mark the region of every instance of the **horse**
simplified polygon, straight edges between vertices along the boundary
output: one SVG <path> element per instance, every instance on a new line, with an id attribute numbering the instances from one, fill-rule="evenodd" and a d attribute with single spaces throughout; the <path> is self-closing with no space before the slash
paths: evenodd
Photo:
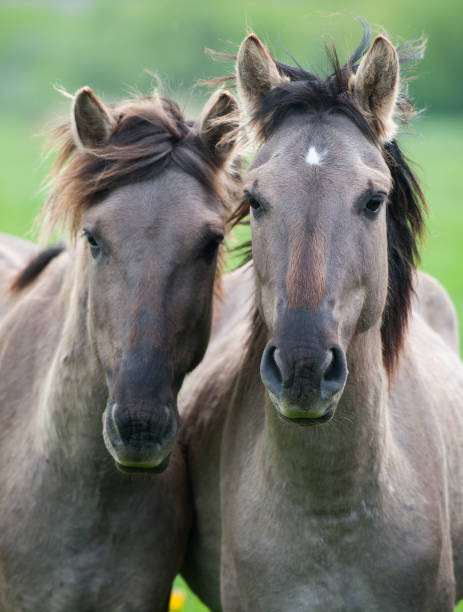
<path id="1" fill-rule="evenodd" d="M 86 86 L 73 97 L 71 118 L 52 135 L 58 152 L 53 173 L 52 190 L 41 215 L 45 233 L 60 228 L 69 232 L 69 245 L 42 249 L 21 239 L 1 237 L 0 406 L 0 609 L 7 611 L 167 611 L 172 580 L 181 566 L 191 521 L 190 495 L 183 450 L 177 441 L 179 427 L 176 397 L 185 375 L 201 361 L 209 339 L 213 298 L 220 293 L 219 255 L 237 185 L 233 139 L 227 136 L 236 129 L 237 101 L 224 89 L 211 97 L 198 122 L 187 121 L 174 101 L 157 94 L 107 106 Z"/>
<path id="2" fill-rule="evenodd" d="M 180 408 L 195 507 L 196 519 L 182 572 L 190 585 L 213 611 L 287 610 L 451 610 L 463 593 L 463 366 L 459 358 L 450 307 L 450 329 L 432 313 L 433 279 L 415 274 L 423 225 L 424 195 L 395 138 L 396 118 L 413 111 L 400 91 L 398 50 L 382 35 L 371 43 L 366 32 L 348 64 L 341 66 L 334 50 L 330 55 L 334 72 L 326 78 L 276 61 L 254 33 L 245 38 L 236 57 L 236 79 L 246 128 L 259 148 L 245 178 L 243 203 L 234 218 L 238 223 L 250 214 L 252 249 L 249 263 L 226 280 L 223 312 L 204 359 L 183 387 Z M 414 54 L 413 44 L 398 49 L 403 57 Z M 437 332 L 424 318 L 433 319 Z"/>

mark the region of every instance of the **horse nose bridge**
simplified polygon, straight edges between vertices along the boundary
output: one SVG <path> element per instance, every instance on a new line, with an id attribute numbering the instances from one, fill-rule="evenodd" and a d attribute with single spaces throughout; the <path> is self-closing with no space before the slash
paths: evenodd
<path id="1" fill-rule="evenodd" d="M 125 343 L 128 349 L 141 349 L 146 350 L 167 345 L 166 339 L 167 339 L 170 326 L 170 321 L 160 301 L 153 297 L 153 300 L 147 300 L 142 304 L 135 304 L 132 306 L 129 319 L 126 324 Z"/>
<path id="2" fill-rule="evenodd" d="M 144 346 L 139 344 L 135 347 L 127 346 L 116 358 L 113 369 L 114 373 L 110 390 L 110 400 L 124 406 L 134 406 L 141 405 L 150 406 L 156 403 L 162 405 L 175 403 L 172 357 L 169 351 L 164 348 L 153 347 L 150 342 L 146 342 Z"/>
<path id="3" fill-rule="evenodd" d="M 340 323 L 335 301 L 326 296 L 315 310 L 308 308 L 288 308 L 284 305 L 277 314 L 277 322 L 273 336 L 272 341 L 275 346 L 282 350 L 284 354 L 292 355 L 291 359 L 296 362 L 308 358 L 308 355 L 314 355 L 339 342 Z"/>
<path id="4" fill-rule="evenodd" d="M 311 220 L 312 229 L 307 231 L 307 223 L 298 223 L 289 236 L 288 249 L 289 255 L 285 281 L 285 287 L 289 308 L 307 308 L 311 310 L 317 309 L 325 295 L 327 283 L 327 249 L 325 233 L 321 227 L 319 221 Z"/>
<path id="5" fill-rule="evenodd" d="M 138 346 L 165 346 L 170 333 L 172 317 L 170 316 L 169 301 L 169 274 L 160 275 L 157 267 L 150 266 L 142 270 L 130 284 L 130 288 L 124 296 L 124 302 L 120 305 L 121 313 L 124 319 L 121 329 L 123 330 L 122 337 L 126 346 L 134 348 Z"/>

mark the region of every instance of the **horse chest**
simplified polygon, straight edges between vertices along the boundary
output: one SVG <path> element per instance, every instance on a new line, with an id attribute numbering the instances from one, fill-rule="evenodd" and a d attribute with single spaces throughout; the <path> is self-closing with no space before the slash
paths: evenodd
<path id="1" fill-rule="evenodd" d="M 277 495 L 268 488 L 256 486 L 253 501 L 239 500 L 239 508 L 233 505 L 227 515 L 222 566 L 224 610 L 262 610 L 273 612 L 289 609 L 313 611 L 340 610 L 384 611 L 397 610 L 453 610 L 453 582 L 449 580 L 451 565 L 451 551 L 445 533 L 436 528 L 437 516 L 432 508 L 416 503 L 405 508 L 393 500 L 385 499 L 382 506 L 370 507 L 365 503 L 350 512 L 335 516 L 313 514 L 307 505 L 291 503 L 288 496 Z"/>
<path id="2" fill-rule="evenodd" d="M 162 486 L 158 491 L 154 485 L 138 492 L 130 479 L 120 480 L 121 494 L 105 499 L 101 491 L 61 486 L 56 489 L 49 482 L 33 496 L 30 491 L 29 502 L 9 516 L 4 515 L 0 531 L 0 558 L 7 603 L 5 610 L 28 612 L 43 610 L 50 612 L 97 610 L 104 612 L 158 610 L 164 612 L 167 606 L 172 576 L 179 570 L 183 542 L 186 536 L 187 522 L 178 520 L 175 509 L 163 507 L 159 499 L 170 494 Z"/>
<path id="3" fill-rule="evenodd" d="M 105 528 L 96 515 L 93 525 L 81 522 L 76 517 L 73 526 L 55 513 L 55 522 L 40 534 L 34 530 L 35 539 L 26 531 L 28 543 L 21 542 L 6 558 L 4 572 L 7 585 L 8 600 L 12 611 L 31 612 L 38 610 L 80 612 L 84 610 L 121 611 L 164 610 L 169 590 L 164 576 L 155 575 L 152 570 L 156 548 L 155 538 L 149 536 L 143 540 L 141 535 L 127 526 L 125 531 Z"/>

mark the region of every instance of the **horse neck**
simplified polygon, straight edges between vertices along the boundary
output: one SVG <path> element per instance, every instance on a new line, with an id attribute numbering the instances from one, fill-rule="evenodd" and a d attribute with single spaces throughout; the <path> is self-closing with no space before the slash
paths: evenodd
<path id="1" fill-rule="evenodd" d="M 94 349 L 87 323 L 87 311 L 88 287 L 86 269 L 88 264 L 86 253 L 82 248 L 77 248 L 75 252 L 70 254 L 68 267 L 65 271 L 62 288 L 57 296 L 57 311 L 62 316 L 62 320 L 52 320 L 49 324 L 58 326 L 55 349 L 50 356 L 46 376 L 39 394 L 39 402 L 36 414 L 37 431 L 40 431 L 39 442 L 40 454 L 46 456 L 48 464 L 80 471 L 91 456 L 92 462 L 105 452 L 102 436 L 101 414 L 106 402 L 107 389 L 102 369 Z"/>
<path id="2" fill-rule="evenodd" d="M 386 448 L 388 427 L 386 406 L 388 393 L 387 382 L 382 363 L 380 325 L 354 338 L 347 355 L 349 370 L 348 382 L 331 423 L 312 427 L 286 423 L 279 418 L 266 392 L 265 395 L 265 413 L 264 442 L 261 455 L 263 471 L 271 482 L 291 483 L 296 487 L 312 493 L 307 498 L 313 511 L 320 512 L 341 512 L 360 504 L 377 495 Z"/>

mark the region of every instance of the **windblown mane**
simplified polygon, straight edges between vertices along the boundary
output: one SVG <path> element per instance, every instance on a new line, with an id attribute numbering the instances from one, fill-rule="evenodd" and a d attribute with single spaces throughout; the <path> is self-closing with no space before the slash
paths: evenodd
<path id="1" fill-rule="evenodd" d="M 261 144 L 268 140 L 285 118 L 292 113 L 304 111 L 313 114 L 343 113 L 355 123 L 365 136 L 379 148 L 391 173 L 393 184 L 387 209 L 387 224 L 389 283 L 386 306 L 384 311 L 381 329 L 384 365 L 391 379 L 403 346 L 413 291 L 413 278 L 419 258 L 419 246 L 424 230 L 424 215 L 426 205 L 423 193 L 413 172 L 395 140 L 382 145 L 379 136 L 379 127 L 369 121 L 351 94 L 349 88 L 349 79 L 357 70 L 360 60 L 369 47 L 371 35 L 368 24 L 363 23 L 363 35 L 361 43 L 346 64 L 341 67 L 335 47 L 326 50 L 333 71 L 328 77 L 322 78 L 298 66 L 294 67 L 275 61 L 280 73 L 290 79 L 265 94 L 249 123 Z M 404 42 L 397 50 L 401 64 L 413 65 L 423 55 L 425 40 Z M 398 120 L 405 124 L 416 112 L 404 91 L 398 102 Z M 246 223 L 249 212 L 249 203 L 244 198 L 231 218 L 233 225 Z M 251 242 L 239 246 L 243 263 L 252 258 Z"/>
<path id="2" fill-rule="evenodd" d="M 189 174 L 218 196 L 222 206 L 228 208 L 231 194 L 236 193 L 236 186 L 231 174 L 224 175 L 214 156 L 206 147 L 199 135 L 194 122 L 185 120 L 177 104 L 172 100 L 155 95 L 151 97 L 144 97 L 113 106 L 110 111 L 115 122 L 115 128 L 108 142 L 92 149 L 81 149 L 76 146 L 70 121 L 56 128 L 52 134 L 51 146 L 58 151 L 51 173 L 52 191 L 41 213 L 46 231 L 57 226 L 68 226 L 74 236 L 78 228 L 80 219 L 84 211 L 99 201 L 111 191 L 119 187 L 152 178 L 170 166 L 176 166 Z"/>
<path id="3" fill-rule="evenodd" d="M 69 227 L 72 236 L 76 236 L 82 214 L 113 190 L 124 185 L 146 180 L 159 174 L 170 166 L 176 166 L 194 177 L 208 190 L 215 194 L 226 212 L 231 209 L 231 204 L 237 201 L 239 191 L 240 175 L 234 168 L 223 168 L 199 136 L 195 122 L 185 120 L 177 104 L 169 99 L 155 95 L 151 97 L 142 97 L 109 108 L 115 122 L 114 132 L 106 144 L 91 149 L 78 147 L 75 142 L 71 122 L 64 123 L 53 130 L 50 141 L 50 147 L 58 152 L 51 173 L 51 193 L 39 215 L 43 222 L 42 232 L 47 238 L 54 228 Z M 29 285 L 42 271 L 58 252 L 52 249 L 46 249 L 24 267 L 13 280 L 10 290 L 16 292 Z M 216 291 L 220 292 L 220 285 L 216 284 Z"/>

